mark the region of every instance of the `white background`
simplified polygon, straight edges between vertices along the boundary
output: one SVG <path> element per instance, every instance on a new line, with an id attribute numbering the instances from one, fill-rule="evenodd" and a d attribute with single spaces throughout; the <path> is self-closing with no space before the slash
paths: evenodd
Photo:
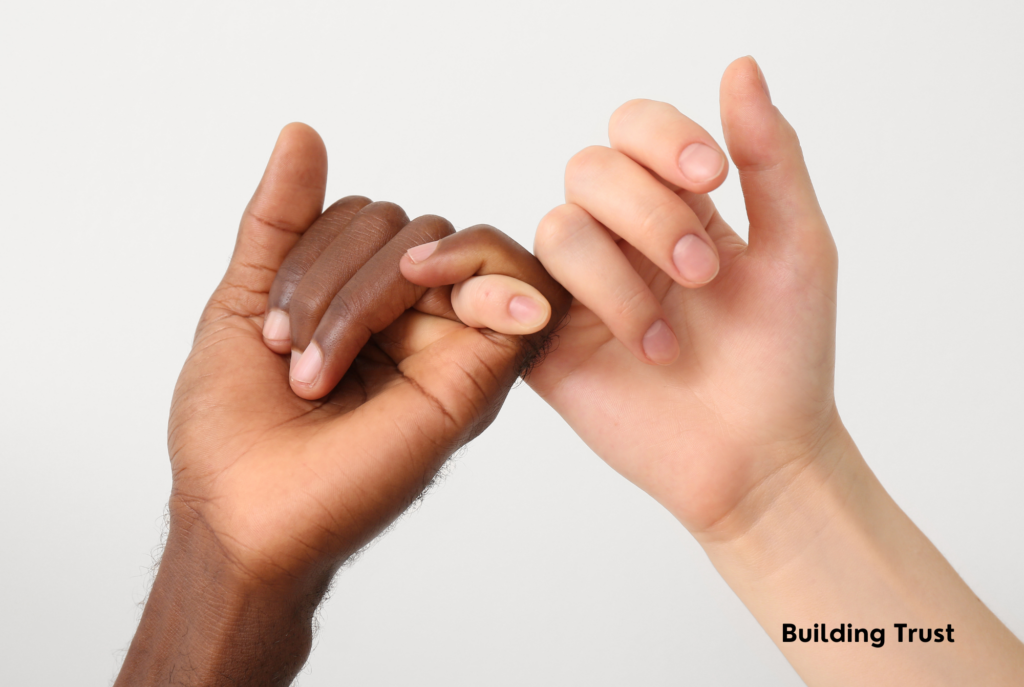
<path id="1" fill-rule="evenodd" d="M 331 158 L 328 200 L 354 192 L 401 203 L 409 214 L 445 214 L 459 227 L 492 222 L 529 247 L 538 218 L 560 201 L 564 161 L 585 144 L 606 142 L 606 117 L 632 96 L 668 100 L 720 137 L 716 84 L 729 61 L 750 52 L 761 62 L 775 101 L 797 129 L 841 254 L 837 397 L 841 413 L 880 479 L 979 595 L 1019 636 L 1024 634 L 1021 401 L 1024 282 L 1021 209 L 1024 149 L 1024 11 L 1020 2 L 640 2 L 390 3 L 5 2 L 0 19 L 0 194 L 3 380 L 0 410 L 0 648 L 4 685 L 108 684 L 138 622 L 169 487 L 165 434 L 170 395 L 202 307 L 226 265 L 239 217 L 282 124 L 302 119 L 323 133 Z M 339 578 L 302 685 L 796 685 L 798 678 L 680 526 L 656 504 L 601 463 L 527 387 L 520 387 L 490 430 L 457 459 L 447 480 Z M 735 174 L 714 197 L 735 227 L 746 226 Z"/>

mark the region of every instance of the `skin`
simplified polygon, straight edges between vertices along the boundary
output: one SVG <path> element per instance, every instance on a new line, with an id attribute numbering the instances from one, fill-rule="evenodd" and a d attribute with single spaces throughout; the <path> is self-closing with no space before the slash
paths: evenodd
<path id="1" fill-rule="evenodd" d="M 601 458 L 669 509 L 697 538 L 714 564 L 809 685 L 1012 685 L 1024 681 L 1024 647 L 974 594 L 878 483 L 842 424 L 833 394 L 837 271 L 837 250 L 812 188 L 796 134 L 772 102 L 762 71 L 751 57 L 730 64 L 721 84 L 721 115 L 728 151 L 739 173 L 750 221 L 748 245 L 725 223 L 706 194 L 726 178 L 726 160 L 712 160 L 719 148 L 702 128 L 665 103 L 631 100 L 612 114 L 609 130 L 611 147 L 587 147 L 566 168 L 566 204 L 551 211 L 539 224 L 534 250 L 544 265 L 574 296 L 567 326 L 559 332 L 559 345 L 528 380 Z M 861 644 L 782 643 L 782 623 L 808 628 L 818 623 L 888 628 L 884 650 Z M 955 627 L 954 644 L 896 643 L 895 622 L 921 628 Z M 687 261 L 705 270 L 699 280 L 678 267 Z M 685 152 L 695 143 L 708 149 L 696 156 Z"/>
<path id="2" fill-rule="evenodd" d="M 440 217 L 426 216 L 410 222 L 399 206 L 354 195 L 337 201 L 318 218 L 284 260 L 270 288 L 262 339 L 271 350 L 291 355 L 290 384 L 298 396 L 315 401 L 333 390 L 371 335 L 382 335 L 407 309 L 479 328 L 521 335 L 535 334 L 550 323 L 551 307 L 543 294 L 527 282 L 536 282 L 565 300 L 564 292 L 525 249 L 491 226 L 478 225 L 453 236 L 452 226 Z M 446 334 L 452 325 L 413 316 L 414 329 Z M 417 266 L 415 256 L 435 256 L 429 271 Z M 452 264 L 443 283 L 432 277 L 440 266 Z M 383 347 L 394 339 L 393 332 L 375 341 Z M 415 284 L 405 277 L 419 274 L 420 280 Z"/>
<path id="3" fill-rule="evenodd" d="M 283 129 L 262 181 L 243 216 L 231 265 L 200 319 L 193 348 L 174 391 L 169 428 L 169 448 L 173 478 L 168 539 L 156 580 L 116 685 L 289 685 L 310 651 L 312 614 L 339 566 L 392 522 L 428 485 L 442 462 L 491 422 L 518 374 L 564 314 L 570 298 L 529 253 L 490 226 L 454 233 L 448 221 L 429 215 L 410 222 L 400 207 L 356 197 L 343 199 L 321 214 L 326 178 L 326 152 L 317 133 L 297 123 Z M 278 306 L 293 309 L 302 300 L 305 309 L 291 320 L 296 332 L 319 345 L 328 362 L 315 383 L 295 389 L 288 358 L 271 350 L 263 340 L 264 318 L 272 291 Z M 526 325 L 516 321 L 508 332 L 467 327 L 458 312 L 501 324 L 514 298 L 526 295 L 542 310 Z M 400 272 L 416 266 L 405 252 L 426 243 L 440 269 L 419 270 L 433 288 L 412 284 Z M 451 288 L 457 282 L 490 284 L 484 289 Z"/>
<path id="4" fill-rule="evenodd" d="M 287 127 L 241 225 L 234 259 L 203 317 L 175 395 L 169 435 L 174 479 L 171 532 L 157 579 L 117 684 L 288 685 L 309 653 L 311 616 L 337 566 L 390 522 L 417 495 L 449 453 L 488 424 L 524 361 L 571 309 L 557 347 L 527 380 L 608 463 L 665 505 L 698 539 L 718 569 L 809 685 L 1019 684 L 1024 671 L 1024 647 L 980 601 L 880 486 L 841 423 L 833 395 L 837 255 L 791 127 L 772 104 L 763 75 L 751 58 L 731 64 L 722 81 L 722 115 L 728 152 L 739 172 L 751 222 L 748 246 L 724 222 L 707 196 L 729 173 L 723 151 L 703 129 L 664 103 L 631 101 L 614 113 L 610 126 L 611 147 L 588 147 L 569 162 L 565 204 L 551 212 L 538 228 L 536 252 L 546 268 L 570 290 L 573 300 L 519 247 L 489 226 L 458 233 L 437 216 L 409 221 L 399 207 L 350 196 L 320 215 L 327 162 L 319 137 L 302 125 Z M 783 622 L 887 628 L 887 645 L 782 643 Z M 897 621 L 916 628 L 954 627 L 956 640 L 941 645 L 893 641 Z M 312 377 L 295 372 L 311 349 L 319 362 Z"/>

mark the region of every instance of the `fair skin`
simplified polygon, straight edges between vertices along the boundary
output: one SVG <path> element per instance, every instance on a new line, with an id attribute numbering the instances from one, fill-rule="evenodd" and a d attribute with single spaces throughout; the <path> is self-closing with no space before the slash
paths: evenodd
<path id="1" fill-rule="evenodd" d="M 612 114 L 609 148 L 589 147 L 571 160 L 566 171 L 566 204 L 550 212 L 538 227 L 535 250 L 543 264 L 574 296 L 568 325 L 559 332 L 559 345 L 528 380 L 603 460 L 660 502 L 697 538 L 713 563 L 809 685 L 1012 685 L 1024 680 L 1024 647 L 973 593 L 876 480 L 840 420 L 833 393 L 837 267 L 836 248 L 810 182 L 796 134 L 772 102 L 762 73 L 751 57 L 731 63 L 721 82 L 721 112 L 728 152 L 739 173 L 749 220 L 749 246 L 727 225 L 706 193 L 721 183 L 727 172 L 725 155 L 707 132 L 664 102 L 631 101 Z M 889 628 L 884 650 L 857 644 L 782 643 L 783 622 L 806 628 L 818 623 Z M 954 644 L 896 643 L 894 622 L 920 628 L 955 627 Z"/>

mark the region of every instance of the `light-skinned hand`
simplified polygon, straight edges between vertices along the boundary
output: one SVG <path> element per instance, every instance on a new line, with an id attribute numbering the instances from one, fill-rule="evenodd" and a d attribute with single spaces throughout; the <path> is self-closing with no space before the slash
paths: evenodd
<path id="1" fill-rule="evenodd" d="M 809 686 L 837 687 L 866 685 L 1018 685 L 1024 678 L 1024 647 L 979 599 L 879 484 L 840 421 L 833 394 L 837 271 L 837 250 L 812 188 L 796 133 L 772 102 L 763 75 L 751 57 L 730 64 L 721 82 L 721 116 L 728 151 L 739 173 L 749 221 L 749 246 L 728 226 L 706 194 L 726 178 L 726 157 L 705 130 L 665 103 L 635 99 L 613 113 L 609 129 L 611 147 L 589 147 L 573 157 L 566 170 L 566 202 L 542 219 L 534 245 L 541 262 L 574 296 L 567 325 L 558 332 L 557 345 L 528 380 L 600 457 L 668 508 L 695 535 L 712 562 Z M 804 642 L 820 624 L 851 639 L 843 642 Z M 855 629 L 885 633 L 884 645 L 855 641 Z"/>
<path id="2" fill-rule="evenodd" d="M 836 248 L 813 191 L 796 134 L 772 103 L 756 62 L 747 57 L 733 63 L 723 77 L 721 91 L 722 120 L 729 151 L 740 175 L 750 223 L 748 246 L 719 215 L 707 192 L 722 182 L 727 174 L 727 159 L 710 134 L 666 103 L 630 100 L 613 114 L 609 128 L 611 147 L 587 147 L 570 160 L 565 175 L 566 203 L 545 216 L 538 227 L 534 250 L 543 264 L 574 296 L 568 323 L 558 334 L 558 344 L 529 381 L 599 455 L 621 473 L 668 507 L 690 529 L 701 536 L 734 536 L 755 521 L 776 490 L 821 454 L 820 447 L 841 431 L 833 395 L 834 344 L 837 267 Z"/>

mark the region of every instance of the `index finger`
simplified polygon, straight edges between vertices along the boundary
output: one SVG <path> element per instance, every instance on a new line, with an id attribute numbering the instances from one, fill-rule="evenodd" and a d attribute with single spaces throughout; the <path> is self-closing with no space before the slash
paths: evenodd
<path id="1" fill-rule="evenodd" d="M 698 193 L 706 193 L 721 185 L 728 173 L 727 156 L 710 134 L 671 105 L 657 101 L 639 99 L 629 101 L 618 108 L 611 117 L 609 124 L 609 136 L 611 147 L 621 152 L 674 186 Z"/>

